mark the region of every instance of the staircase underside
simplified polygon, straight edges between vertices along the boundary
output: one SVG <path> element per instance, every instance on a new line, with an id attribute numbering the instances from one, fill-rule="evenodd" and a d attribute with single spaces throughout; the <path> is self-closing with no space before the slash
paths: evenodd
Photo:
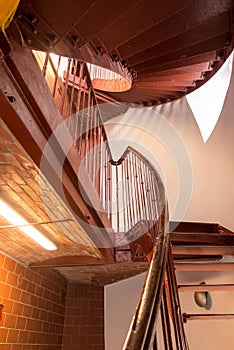
<path id="1" fill-rule="evenodd" d="M 179 98 L 197 88 L 209 79 L 223 63 L 230 53 L 233 47 L 233 4 L 231 0 L 218 1 L 214 0 L 190 1 L 186 0 L 172 1 L 133 0 L 123 1 L 89 1 L 85 0 L 49 1 L 43 3 L 39 0 L 21 0 L 15 19 L 23 36 L 17 35 L 15 29 L 11 29 L 18 41 L 22 41 L 25 46 L 76 58 L 117 71 L 122 68 L 131 74 L 133 81 L 132 87 L 128 92 L 112 93 L 101 93 L 108 99 L 122 102 L 135 103 L 147 106 L 168 102 Z"/>

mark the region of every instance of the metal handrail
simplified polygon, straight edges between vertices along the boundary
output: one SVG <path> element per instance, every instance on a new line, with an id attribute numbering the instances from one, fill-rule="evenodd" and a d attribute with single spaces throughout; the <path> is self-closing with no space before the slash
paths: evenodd
<path id="1" fill-rule="evenodd" d="M 131 324 L 123 349 L 126 350 L 137 350 L 150 349 L 153 343 L 155 334 L 155 323 L 157 319 L 158 311 L 161 303 L 162 291 L 166 265 L 166 260 L 168 249 L 168 236 L 166 226 L 168 220 L 167 207 L 165 206 L 160 218 L 160 227 L 159 234 L 154 247 L 153 254 L 139 303 Z"/>

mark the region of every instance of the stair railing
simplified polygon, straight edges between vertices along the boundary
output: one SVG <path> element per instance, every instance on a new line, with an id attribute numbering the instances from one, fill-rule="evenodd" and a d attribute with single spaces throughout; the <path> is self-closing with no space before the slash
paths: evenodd
<path id="1" fill-rule="evenodd" d="M 139 303 L 128 333 L 123 350 L 147 350 L 166 349 L 188 350 L 188 345 L 185 337 L 172 256 L 167 227 L 168 221 L 168 213 L 164 188 L 160 178 L 153 166 L 140 154 L 135 150 L 129 147 L 118 161 L 113 160 L 98 104 L 90 79 L 88 70 L 84 62 L 68 58 L 62 75 L 59 76 L 60 65 L 64 62 L 62 57 L 57 57 L 57 66 L 52 60 L 49 54 L 35 53 L 36 57 L 56 103 L 71 135 L 78 154 L 81 158 L 95 189 L 98 194 L 104 211 L 110 220 L 113 228 L 116 233 L 116 245 L 123 246 L 140 241 L 143 252 L 150 263 L 145 283 Z M 146 236 L 150 239 L 151 244 L 145 244 L 142 238 Z"/>

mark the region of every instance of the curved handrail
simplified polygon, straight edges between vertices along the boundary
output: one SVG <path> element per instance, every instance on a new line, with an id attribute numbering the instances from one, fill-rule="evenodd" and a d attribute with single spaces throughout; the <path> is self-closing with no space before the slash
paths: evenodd
<path id="1" fill-rule="evenodd" d="M 168 248 L 168 236 L 166 226 L 168 221 L 167 208 L 166 205 L 160 218 L 159 231 L 157 242 L 155 244 L 152 258 L 139 303 L 134 316 L 124 345 L 122 350 L 150 349 L 154 339 L 154 331 L 156 319 L 155 317 L 158 313 L 161 301 L 162 291 L 166 265 L 166 260 Z"/>
<path id="2" fill-rule="evenodd" d="M 165 205 L 165 193 L 163 184 L 159 175 L 151 163 L 141 154 L 129 145 L 119 160 L 115 161 L 111 158 L 110 163 L 117 173 L 115 181 L 118 175 L 118 182 L 122 187 L 121 191 L 123 196 L 120 200 L 121 211 L 117 210 L 116 214 L 118 221 L 122 216 L 122 231 L 126 233 L 128 231 L 139 221 L 144 221 L 147 227 L 147 230 L 149 230 L 158 223 L 159 218 Z M 116 231 L 121 233 L 121 228 L 117 224 Z M 128 197 L 127 199 L 123 197 L 124 192 Z"/>

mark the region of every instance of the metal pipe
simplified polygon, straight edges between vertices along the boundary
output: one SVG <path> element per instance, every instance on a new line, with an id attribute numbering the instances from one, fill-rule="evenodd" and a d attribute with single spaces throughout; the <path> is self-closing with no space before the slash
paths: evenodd
<path id="1" fill-rule="evenodd" d="M 213 291 L 233 291 L 234 289 L 234 284 L 204 284 L 206 285 L 201 284 L 197 285 L 193 284 L 191 285 L 178 285 L 178 288 L 179 292 L 202 292 Z"/>
<path id="2" fill-rule="evenodd" d="M 233 320 L 234 318 L 234 314 L 191 314 L 183 313 L 183 316 L 184 322 L 195 320 L 229 320 Z"/>

